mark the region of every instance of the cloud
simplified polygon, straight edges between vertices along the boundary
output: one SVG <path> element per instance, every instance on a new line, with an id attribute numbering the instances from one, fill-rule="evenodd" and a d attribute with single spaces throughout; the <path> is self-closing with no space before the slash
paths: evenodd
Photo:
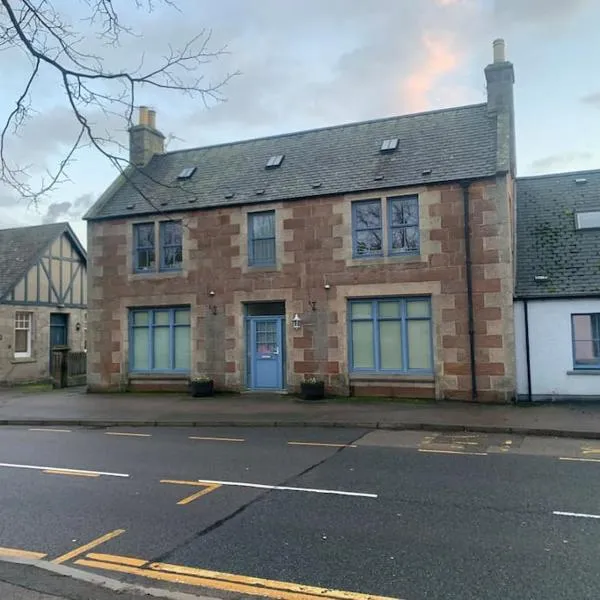
<path id="1" fill-rule="evenodd" d="M 581 98 L 581 102 L 585 104 L 587 104 L 597 108 L 600 108 L 600 92 L 596 93 L 593 93 L 585 96 Z"/>
<path id="2" fill-rule="evenodd" d="M 531 162 L 531 169 L 536 173 L 571 170 L 580 170 L 588 167 L 589 163 L 593 161 L 594 156 L 591 152 L 583 151 L 570 151 L 559 154 L 551 155 Z"/>
<path id="3" fill-rule="evenodd" d="M 63 220 L 70 221 L 80 219 L 81 217 L 93 203 L 95 197 L 90 193 L 86 193 L 76 198 L 73 202 L 67 201 L 55 202 L 48 205 L 45 215 L 41 218 L 43 223 L 54 223 Z"/>
<path id="4" fill-rule="evenodd" d="M 500 25 L 529 23 L 539 26 L 545 26 L 550 23 L 557 24 L 562 23 L 564 26 L 564 20 L 572 18 L 588 7 L 594 4 L 594 0 L 495 0 L 493 7 L 494 17 Z"/>

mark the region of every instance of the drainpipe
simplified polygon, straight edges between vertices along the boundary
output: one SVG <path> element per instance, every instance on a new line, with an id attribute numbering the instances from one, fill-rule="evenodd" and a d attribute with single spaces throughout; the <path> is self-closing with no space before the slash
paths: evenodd
<path id="1" fill-rule="evenodd" d="M 476 376 L 475 341 L 473 301 L 472 276 L 472 272 L 470 218 L 470 198 L 469 193 L 470 181 L 462 181 L 461 185 L 463 192 L 464 230 L 465 254 L 467 297 L 468 319 L 468 328 L 470 352 L 470 363 L 472 398 L 473 402 L 478 400 L 478 394 Z"/>
<path id="2" fill-rule="evenodd" d="M 527 391 L 528 401 L 531 403 L 532 399 L 531 366 L 530 361 L 530 350 L 529 327 L 528 308 L 528 304 L 527 299 L 523 299 L 524 313 L 525 340 L 526 360 L 527 384 Z"/>

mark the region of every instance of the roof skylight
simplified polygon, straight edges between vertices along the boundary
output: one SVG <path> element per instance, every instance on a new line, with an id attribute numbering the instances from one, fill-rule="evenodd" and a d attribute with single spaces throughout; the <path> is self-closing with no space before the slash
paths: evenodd
<path id="1" fill-rule="evenodd" d="M 600 210 L 595 211 L 580 212 L 576 213 L 576 226 L 578 230 L 593 229 L 600 229 Z"/>
<path id="2" fill-rule="evenodd" d="M 266 164 L 266 169 L 279 167 L 282 163 L 284 158 L 284 155 L 272 155 L 268 160 Z"/>
<path id="3" fill-rule="evenodd" d="M 382 143 L 380 149 L 381 152 L 391 152 L 397 149 L 399 141 L 399 139 L 397 138 L 390 138 L 382 141 Z"/>
<path id="4" fill-rule="evenodd" d="M 190 179 L 195 172 L 196 171 L 196 167 L 188 167 L 183 169 L 182 169 L 177 177 L 177 179 L 181 180 Z"/>

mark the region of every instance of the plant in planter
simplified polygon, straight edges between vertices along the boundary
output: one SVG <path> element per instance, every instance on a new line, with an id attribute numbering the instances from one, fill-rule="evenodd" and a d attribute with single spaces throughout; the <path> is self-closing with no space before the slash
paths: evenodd
<path id="1" fill-rule="evenodd" d="M 190 392 L 191 396 L 195 397 L 199 397 L 212 396 L 214 392 L 214 382 L 212 378 L 202 375 L 204 376 L 198 376 L 190 379 Z"/>
<path id="2" fill-rule="evenodd" d="M 302 399 L 307 400 L 319 400 L 324 398 L 325 392 L 325 382 L 315 377 L 310 377 L 301 382 L 300 388 L 301 386 L 300 394 Z"/>

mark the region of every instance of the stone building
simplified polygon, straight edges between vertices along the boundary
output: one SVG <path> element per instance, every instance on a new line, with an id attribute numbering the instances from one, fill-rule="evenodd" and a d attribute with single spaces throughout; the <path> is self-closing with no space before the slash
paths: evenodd
<path id="1" fill-rule="evenodd" d="M 154 111 L 141 107 L 139 124 L 130 129 L 130 169 L 110 186 L 88 213 L 89 289 L 89 325 L 88 382 L 90 390 L 183 388 L 191 376 L 208 373 L 220 390 L 294 390 L 305 377 L 323 378 L 330 393 L 458 399 L 505 402 L 515 394 L 513 295 L 513 184 L 515 172 L 513 88 L 513 65 L 505 59 L 502 39 L 495 41 L 493 62 L 486 67 L 487 97 L 484 103 L 181 151 L 165 152 Z"/>
<path id="2" fill-rule="evenodd" d="M 53 347 L 68 345 L 72 350 L 81 351 L 85 350 L 87 292 L 86 253 L 75 234 L 66 222 L 46 225 L 0 230 L 0 385 L 48 381 L 50 377 L 50 362 Z"/>

